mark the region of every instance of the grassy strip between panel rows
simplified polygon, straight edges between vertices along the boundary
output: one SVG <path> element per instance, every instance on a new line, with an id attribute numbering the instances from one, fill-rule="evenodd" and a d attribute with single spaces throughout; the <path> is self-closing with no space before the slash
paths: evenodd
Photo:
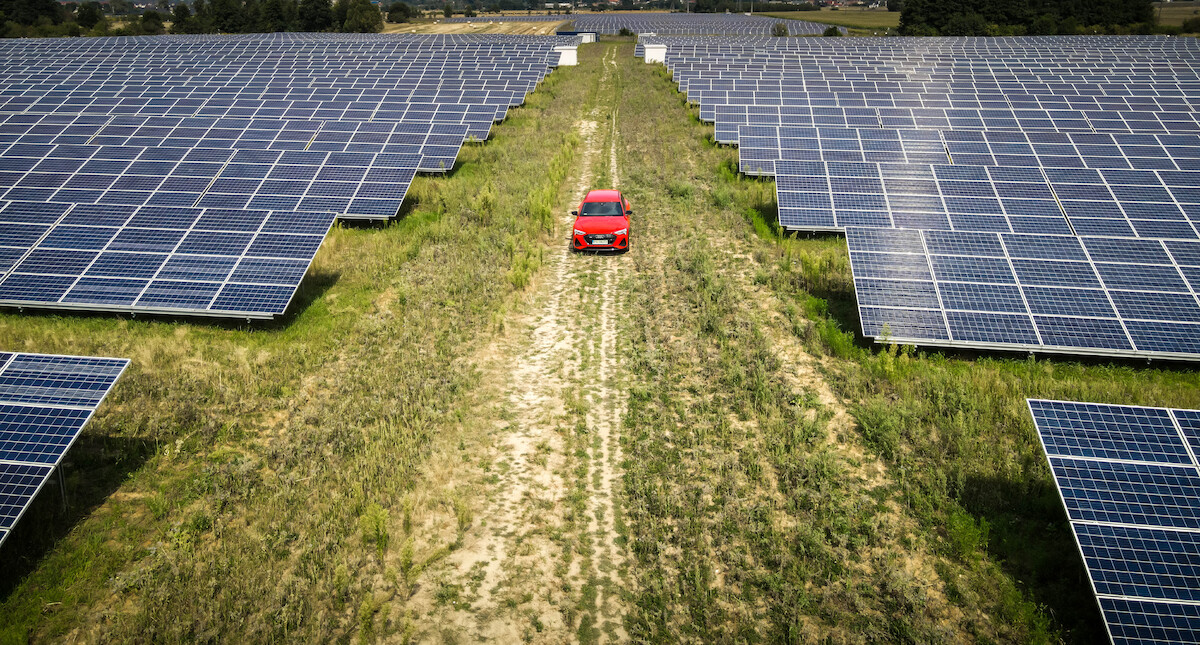
<path id="1" fill-rule="evenodd" d="M 467 145 L 448 178 L 418 177 L 410 194 L 411 211 L 403 221 L 381 229 L 335 229 L 324 245 L 286 320 L 256 327 L 186 320 L 122 319 L 117 317 L 0 314 L 0 335 L 7 350 L 132 357 L 133 365 L 67 459 L 69 511 L 64 513 L 54 491 L 43 494 L 4 548 L 6 568 L 0 600 L 0 642 L 56 641 L 72 633 L 90 641 L 325 641 L 388 635 L 406 628 L 403 588 L 427 555 L 403 550 L 415 505 L 451 504 L 454 500 L 409 498 L 432 441 L 453 439 L 467 415 L 461 403 L 477 376 L 462 360 L 482 335 L 502 325 L 508 308 L 540 264 L 547 242 L 558 242 L 552 212 L 563 207 L 565 179 L 580 143 L 573 127 L 593 98 L 591 71 L 557 71 L 481 145 Z"/>
<path id="2" fill-rule="evenodd" d="M 666 219 L 656 241 L 670 248 L 663 275 L 643 277 L 637 296 L 653 322 L 631 330 L 640 384 L 631 394 L 628 453 L 648 455 L 627 465 L 633 547 L 646 573 L 639 582 L 637 625 L 649 640 L 664 641 L 686 634 L 729 641 L 755 632 L 785 639 L 807 636 L 813 624 L 833 640 L 934 641 L 1098 642 L 1106 636 L 1024 401 L 1036 397 L 1200 408 L 1200 380 L 1193 368 L 1080 360 L 939 353 L 870 345 L 855 333 L 858 323 L 844 240 L 839 236 L 783 237 L 775 226 L 774 182 L 738 176 L 735 150 L 704 143 L 712 128 L 686 118 L 681 98 L 665 99 L 671 82 L 664 76 L 645 81 L 645 101 L 626 101 L 621 121 L 626 137 L 649 115 L 680 115 L 655 119 L 655 160 L 694 159 L 695 166 L 635 167 L 630 193 L 665 186 L 669 197 L 655 208 L 678 216 Z M 760 324 L 733 304 L 753 298 L 728 279 L 733 270 L 712 267 L 713 243 L 751 232 L 751 257 L 742 260 L 797 344 L 820 358 L 821 370 L 856 418 L 861 442 L 888 467 L 889 482 L 857 498 L 844 469 L 814 434 L 812 417 L 824 414 L 808 399 L 783 389 Z M 898 575 L 896 563 L 923 547 L 933 552 L 937 589 L 956 608 L 941 617 L 921 615 L 923 589 Z M 895 511 L 917 523 L 913 535 L 897 535 L 885 517 Z M 858 566 L 879 551 L 887 555 L 877 568 Z M 767 483 L 773 479 L 784 501 L 776 502 Z"/>

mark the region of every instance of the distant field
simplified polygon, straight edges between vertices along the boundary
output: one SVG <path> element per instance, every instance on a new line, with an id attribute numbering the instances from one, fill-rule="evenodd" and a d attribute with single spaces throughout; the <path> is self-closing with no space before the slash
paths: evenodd
<path id="1" fill-rule="evenodd" d="M 853 28 L 870 29 L 885 29 L 899 26 L 900 13 L 883 10 L 844 9 L 836 11 L 824 9 L 819 11 L 807 11 L 768 13 L 763 15 L 780 18 L 810 21 Z"/>
<path id="2" fill-rule="evenodd" d="M 470 23 L 462 22 L 448 23 L 440 20 L 436 23 L 431 20 L 423 20 L 406 23 L 386 23 L 384 33 L 428 33 L 455 34 L 476 33 L 534 35 L 553 35 L 562 22 L 520 22 L 516 21 L 494 22 L 487 18 L 479 18 Z"/>
<path id="3" fill-rule="evenodd" d="M 1191 18 L 1200 17 L 1200 2 L 1173 2 L 1171 3 L 1155 3 L 1156 10 L 1158 14 L 1159 23 L 1165 25 L 1182 25 L 1184 21 Z"/>

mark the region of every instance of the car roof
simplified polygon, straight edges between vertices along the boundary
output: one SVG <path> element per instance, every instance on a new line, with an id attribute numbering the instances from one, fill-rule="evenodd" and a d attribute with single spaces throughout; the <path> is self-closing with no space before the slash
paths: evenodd
<path id="1" fill-rule="evenodd" d="M 584 199 L 583 202 L 605 202 L 620 201 L 621 198 L 618 190 L 610 189 L 600 189 L 590 191 Z"/>

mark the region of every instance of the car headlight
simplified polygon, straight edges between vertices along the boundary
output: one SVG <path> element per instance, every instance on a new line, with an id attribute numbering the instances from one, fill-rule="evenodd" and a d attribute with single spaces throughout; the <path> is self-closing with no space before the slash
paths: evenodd
<path id="1" fill-rule="evenodd" d="M 586 234 L 585 232 L 578 229 L 574 229 L 574 233 L 575 235 L 579 235 L 581 236 Z"/>
<path id="2" fill-rule="evenodd" d="M 617 236 L 625 235 L 629 229 L 625 228 L 627 229 L 621 229 L 614 232 L 613 234 Z"/>

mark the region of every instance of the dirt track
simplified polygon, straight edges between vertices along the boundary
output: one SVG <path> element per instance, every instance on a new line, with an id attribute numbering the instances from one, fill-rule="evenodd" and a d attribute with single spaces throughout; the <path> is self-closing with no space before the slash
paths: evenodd
<path id="1" fill-rule="evenodd" d="M 509 330 L 476 359 L 503 419 L 497 421 L 499 477 L 487 504 L 457 550 L 431 572 L 413 602 L 434 615 L 437 627 L 417 636 L 424 642 L 439 642 L 455 637 L 488 642 L 627 642 L 624 626 L 627 553 L 618 532 L 621 449 L 618 433 L 625 409 L 618 320 L 624 303 L 620 285 L 631 269 L 625 256 L 574 254 L 566 245 L 573 218 L 564 209 L 557 227 L 563 240 L 547 259 L 528 309 L 505 326 Z M 572 180 L 570 203 L 575 203 L 598 182 L 617 185 L 615 106 L 603 101 L 577 127 L 583 145 Z M 618 65 L 610 48 L 596 96 L 612 97 Z M 468 589 L 466 603 L 439 602 L 438 589 Z"/>

